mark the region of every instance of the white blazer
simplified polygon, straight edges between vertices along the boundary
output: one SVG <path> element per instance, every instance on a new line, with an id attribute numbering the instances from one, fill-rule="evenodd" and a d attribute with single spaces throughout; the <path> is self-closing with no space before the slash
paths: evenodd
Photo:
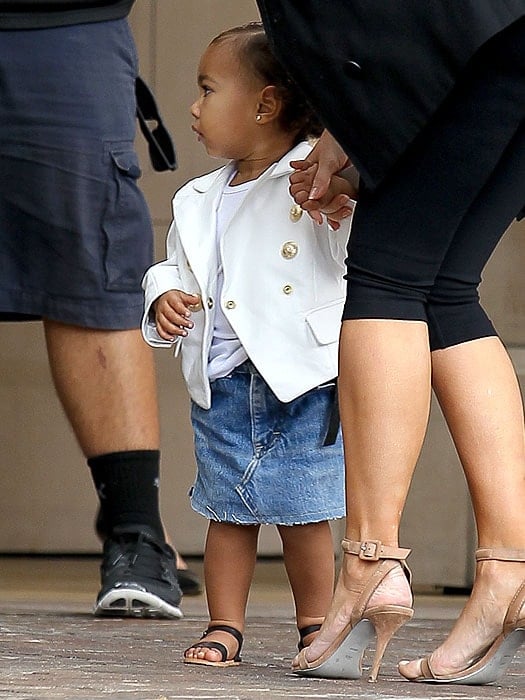
<path id="1" fill-rule="evenodd" d="M 167 259 L 151 267 L 144 276 L 145 304 L 142 329 L 145 340 L 154 347 L 175 345 L 175 355 L 182 353 L 182 370 L 191 398 L 204 409 L 211 407 L 211 392 L 207 372 L 208 358 L 212 340 L 215 305 L 219 304 L 251 360 L 279 400 L 288 402 L 320 384 L 337 376 L 338 342 L 342 309 L 345 297 L 344 264 L 350 221 L 346 220 L 337 232 L 325 224 L 319 226 L 296 207 L 289 193 L 290 160 L 303 158 L 312 150 L 309 144 L 302 142 L 261 175 L 248 192 L 224 233 L 219 252 L 216 243 L 216 211 L 224 186 L 232 176 L 235 167 L 233 163 L 189 182 L 176 193 L 172 202 L 173 218 L 167 237 Z M 192 313 L 193 327 L 184 338 L 180 337 L 171 343 L 162 339 L 156 331 L 152 304 L 162 294 L 172 288 L 201 295 L 202 309 Z M 217 272 L 220 262 L 223 266 L 224 282 L 221 299 L 217 299 Z"/>

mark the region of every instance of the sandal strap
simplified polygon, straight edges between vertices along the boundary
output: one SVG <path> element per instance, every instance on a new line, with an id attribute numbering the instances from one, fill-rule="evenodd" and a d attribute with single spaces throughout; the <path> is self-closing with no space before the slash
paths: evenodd
<path id="1" fill-rule="evenodd" d="M 212 641 L 208 642 L 204 641 L 195 643 L 185 650 L 184 655 L 191 649 L 198 648 L 202 648 L 211 649 L 217 651 L 221 654 L 221 662 L 225 662 L 227 659 L 229 653 L 227 647 L 223 643 L 216 641 Z"/>
<path id="2" fill-rule="evenodd" d="M 354 554 L 364 561 L 375 563 L 375 567 L 371 567 L 371 574 L 367 581 L 363 582 L 359 594 L 352 611 L 351 622 L 354 627 L 362 618 L 368 606 L 369 600 L 388 572 L 400 565 L 411 586 L 411 573 L 405 561 L 412 550 L 385 545 L 380 540 L 372 540 L 354 541 L 344 538 L 341 543 L 342 548 L 345 554 Z"/>
<path id="3" fill-rule="evenodd" d="M 298 629 L 300 640 L 298 646 L 299 651 L 305 648 L 304 639 L 309 635 L 320 630 L 322 625 L 323 624 L 312 624 Z"/>
<path id="4" fill-rule="evenodd" d="M 507 561 L 521 562 L 525 561 L 525 550 L 518 549 L 496 548 L 480 548 L 476 550 L 476 561 L 494 560 Z"/>
<path id="5" fill-rule="evenodd" d="M 322 624 L 318 623 L 320 624 L 312 624 L 298 629 L 299 634 L 301 638 L 302 639 L 312 633 L 320 630 L 322 625 Z"/>
<path id="6" fill-rule="evenodd" d="M 233 627 L 228 625 L 212 625 L 207 628 L 203 634 L 201 638 L 205 637 L 209 634 L 215 631 L 223 631 L 229 634 L 234 637 L 238 644 L 238 648 L 234 660 L 240 660 L 240 654 L 243 643 L 243 636 L 240 631 Z"/>
<path id="7" fill-rule="evenodd" d="M 400 561 L 404 561 L 411 553 L 410 549 L 389 546 L 385 545 L 379 540 L 364 540 L 360 542 L 349 540 L 345 538 L 341 543 L 342 548 L 345 553 L 357 555 L 360 559 L 368 561 L 378 561 L 381 559 L 392 559 Z"/>

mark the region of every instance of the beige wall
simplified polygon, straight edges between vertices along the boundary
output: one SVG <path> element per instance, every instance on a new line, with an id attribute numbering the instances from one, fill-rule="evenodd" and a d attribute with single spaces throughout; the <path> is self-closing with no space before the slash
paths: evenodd
<path id="1" fill-rule="evenodd" d="M 62 413 L 51 383 L 40 323 L 0 324 L 0 382 L 2 389 L 0 404 L 0 439 L 4 466 L 0 474 L 0 512 L 3 518 L 0 533 L 0 551 L 98 551 L 99 545 L 91 528 L 97 503 L 87 466 Z M 154 219 L 158 257 L 162 256 L 172 194 L 185 180 L 219 165 L 207 157 L 191 132 L 189 106 L 196 96 L 196 71 L 200 53 L 215 34 L 230 26 L 259 18 L 255 3 L 244 0 L 198 0 L 137 0 L 131 19 L 139 53 L 141 73 L 154 90 L 165 121 L 175 139 L 180 167 L 175 173 L 157 174 L 151 169 L 142 137 L 137 140 L 144 176 L 142 182 Z M 186 552 L 201 552 L 206 523 L 190 510 L 186 495 L 194 473 L 191 432 L 189 427 L 187 395 L 179 371 L 179 364 L 168 351 L 158 351 L 159 398 L 163 427 L 162 504 L 166 524 L 178 547 Z M 269 547 L 275 547 L 271 537 Z"/>
<path id="2" fill-rule="evenodd" d="M 51 385 L 40 324 L 1 324 L 0 369 L 2 392 L 0 403 L 0 441 L 4 463 L 0 476 L 0 511 L 2 515 L 0 551 L 97 551 L 98 544 L 91 527 L 97 502 L 87 468 L 63 416 Z M 170 200 L 175 189 L 195 175 L 217 167 L 218 163 L 209 159 L 190 131 L 189 106 L 196 96 L 196 67 L 201 51 L 215 34 L 230 26 L 258 18 L 255 2 L 244 0 L 137 0 L 131 19 L 138 46 L 142 74 L 155 91 L 166 123 L 175 138 L 180 168 L 175 173 L 157 174 L 149 166 L 143 141 L 138 141 L 144 173 L 142 183 L 154 217 L 158 259 L 163 255 L 164 239 L 170 216 Z M 429 433 L 416 474 L 403 525 L 403 545 L 415 547 L 412 563 L 417 581 L 427 584 L 465 585 L 468 580 L 473 537 L 468 500 L 454 450 L 438 410 L 434 408 Z M 162 507 L 167 526 L 181 552 L 201 552 L 206 523 L 190 511 L 186 495 L 194 472 L 191 434 L 188 418 L 188 401 L 177 362 L 168 351 L 158 350 L 157 357 L 163 437 L 162 486 Z M 484 302 L 510 348 L 525 379 L 525 291 L 522 280 L 525 267 L 524 223 L 513 226 L 490 261 L 483 287 Z M 262 539 L 261 552 L 276 552 L 280 548 L 271 528 L 266 528 Z"/>

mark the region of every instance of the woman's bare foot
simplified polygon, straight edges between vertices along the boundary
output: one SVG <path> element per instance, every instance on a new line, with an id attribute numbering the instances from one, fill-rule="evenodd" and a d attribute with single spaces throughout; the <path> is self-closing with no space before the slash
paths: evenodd
<path id="1" fill-rule="evenodd" d="M 525 579 L 525 562 L 507 562 L 490 560 L 479 562 L 475 581 L 471 595 L 448 637 L 430 656 L 429 660 L 432 671 L 436 676 L 459 673 L 468 668 L 485 653 L 495 639 L 502 631 L 503 622 L 510 602 Z M 422 658 L 411 661 L 402 661 L 399 665 L 399 671 L 405 678 L 412 680 L 420 676 Z"/>

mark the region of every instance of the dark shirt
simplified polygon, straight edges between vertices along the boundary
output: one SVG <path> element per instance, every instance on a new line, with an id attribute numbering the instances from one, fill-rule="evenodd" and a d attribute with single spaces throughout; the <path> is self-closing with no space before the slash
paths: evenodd
<path id="1" fill-rule="evenodd" d="M 127 16 L 135 0 L 56 0 L 51 2 L 47 0 L 7 0 L 0 2 L 0 30 L 33 29 L 38 29 L 86 23 L 119 19 Z"/>

